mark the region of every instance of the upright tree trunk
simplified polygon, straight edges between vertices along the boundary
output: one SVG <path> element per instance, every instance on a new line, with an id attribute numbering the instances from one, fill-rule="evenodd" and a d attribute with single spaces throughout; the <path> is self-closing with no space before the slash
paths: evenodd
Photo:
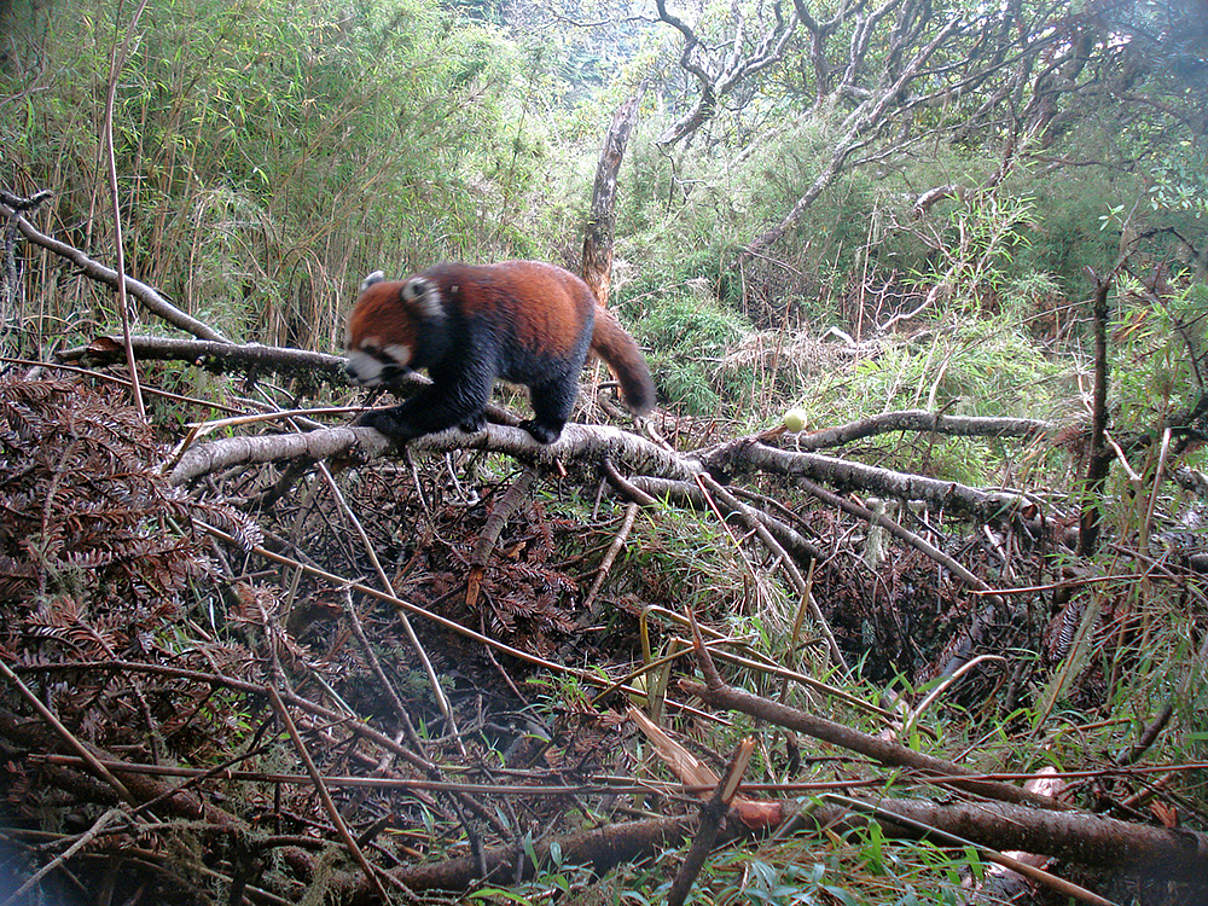
<path id="1" fill-rule="evenodd" d="M 1097 285 L 1092 300 L 1092 323 L 1094 339 L 1094 382 L 1092 402 L 1091 442 L 1081 511 L 1077 552 L 1081 556 L 1091 556 L 1094 552 L 1100 527 L 1103 492 L 1110 468 L 1112 457 L 1106 441 L 1108 368 L 1106 342 L 1108 310 L 1107 298 L 1115 271 L 1102 278 L 1090 272 Z"/>
<path id="2" fill-rule="evenodd" d="M 596 173 L 591 209 L 585 229 L 581 270 L 583 278 L 595 294 L 600 305 L 607 307 L 610 286 L 615 220 L 615 205 L 618 175 L 625 149 L 636 122 L 638 106 L 648 84 L 645 80 L 638 87 L 636 92 L 616 110 L 605 138 Z"/>

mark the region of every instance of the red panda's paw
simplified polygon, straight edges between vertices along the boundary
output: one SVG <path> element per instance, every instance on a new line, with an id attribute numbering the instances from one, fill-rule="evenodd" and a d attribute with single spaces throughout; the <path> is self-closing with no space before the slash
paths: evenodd
<path id="1" fill-rule="evenodd" d="M 390 438 L 405 441 L 417 436 L 416 432 L 405 422 L 398 417 L 393 409 L 377 409 L 362 413 L 354 422 L 354 426 L 369 427 Z"/>
<path id="2" fill-rule="evenodd" d="M 554 442 L 560 437 L 562 426 L 552 426 L 539 421 L 530 419 L 521 422 L 520 427 L 527 431 L 537 441 L 542 444 L 550 444 Z"/>
<path id="3" fill-rule="evenodd" d="M 472 434 L 484 430 L 486 423 L 486 418 L 484 413 L 481 412 L 468 418 L 458 425 L 459 429 L 466 433 Z"/>

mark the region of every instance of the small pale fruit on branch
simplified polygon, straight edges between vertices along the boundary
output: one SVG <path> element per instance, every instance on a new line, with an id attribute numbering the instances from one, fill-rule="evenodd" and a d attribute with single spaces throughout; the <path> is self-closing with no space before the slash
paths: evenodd
<path id="1" fill-rule="evenodd" d="M 786 430 L 794 433 L 799 432 L 805 428 L 807 421 L 807 415 L 801 408 L 792 408 L 785 412 L 783 418 L 783 424 Z"/>

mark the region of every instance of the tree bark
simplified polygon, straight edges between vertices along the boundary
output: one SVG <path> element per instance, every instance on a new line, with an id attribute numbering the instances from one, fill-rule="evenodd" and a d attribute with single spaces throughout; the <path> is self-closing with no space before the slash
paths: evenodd
<path id="1" fill-rule="evenodd" d="M 632 97 L 626 100 L 615 113 L 605 138 L 596 172 L 591 209 L 585 229 L 582 257 L 581 274 L 603 308 L 608 306 L 612 261 L 618 176 L 626 147 L 636 123 L 639 104 L 648 86 L 648 82 L 643 80 Z"/>
<path id="2" fill-rule="evenodd" d="M 1112 280 L 1110 276 L 1096 279 L 1096 288 L 1092 303 L 1092 325 L 1094 340 L 1094 382 L 1092 402 L 1092 432 L 1079 526 L 1079 535 L 1077 553 L 1081 556 L 1090 556 L 1094 551 L 1100 527 L 1103 490 L 1110 470 L 1111 456 L 1106 444 L 1108 374 L 1106 338 L 1107 310 L 1107 297 Z"/>
<path id="3" fill-rule="evenodd" d="M 712 472 L 730 473 L 751 469 L 791 476 L 801 476 L 842 489 L 855 488 L 905 500 L 921 499 L 933 507 L 946 507 L 988 522 L 1005 522 L 1017 519 L 1037 504 L 1024 495 L 1004 490 L 986 491 L 959 483 L 891 470 L 815 453 L 782 450 L 749 438 L 742 438 L 699 453 L 703 465 Z"/>

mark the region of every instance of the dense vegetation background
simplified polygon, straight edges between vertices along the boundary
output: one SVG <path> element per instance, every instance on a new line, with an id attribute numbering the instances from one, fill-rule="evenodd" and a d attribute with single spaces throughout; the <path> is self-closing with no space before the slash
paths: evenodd
<path id="1" fill-rule="evenodd" d="M 1208 8 L 1203 1 L 914 0 L 665 4 L 286 0 L 0 1 L 0 188 L 20 196 L 54 192 L 27 217 L 39 229 L 112 266 L 116 261 L 105 100 L 113 87 L 112 147 L 126 271 L 234 341 L 339 353 L 344 316 L 362 276 L 376 268 L 400 275 L 442 259 L 540 258 L 577 269 L 599 151 L 615 109 L 637 95 L 637 123 L 620 171 L 611 303 L 647 351 L 660 389 L 661 430 L 683 451 L 776 426 L 795 407 L 818 429 L 897 410 L 1042 420 L 1040 439 L 893 433 L 865 436 L 842 453 L 881 466 L 989 488 L 1021 489 L 1072 532 L 1088 503 L 1096 503 L 1102 543 L 1056 549 L 934 509 L 901 519 L 996 586 L 1041 587 L 977 649 L 1008 658 L 934 714 L 923 747 L 957 752 L 994 744 L 985 770 L 1113 766 L 1168 707 L 1146 757 L 1167 772 L 1124 789 L 1085 782 L 1069 798 L 1141 822 L 1205 828 L 1205 603 L 1198 576 L 1169 558 L 1196 553 L 1201 523 L 1193 481 L 1204 437 L 1208 248 Z M 702 507 L 638 519 L 606 593 L 618 613 L 588 645 L 574 611 L 623 519 L 623 505 L 593 500 L 594 483 L 549 481 L 501 543 L 490 615 L 466 607 L 452 617 L 556 660 L 572 656 L 621 678 L 629 661 L 651 661 L 644 608 L 687 604 L 773 662 L 827 669 L 825 652 L 802 655 L 795 587 Z M 232 647 L 224 671 L 273 660 L 272 676 L 304 673 L 270 623 L 285 625 L 303 570 L 228 561 L 222 582 L 189 578 L 207 546 L 146 549 L 155 573 L 81 582 L 54 553 L 63 464 L 79 450 L 6 446 L 7 512 L 0 589 L 15 614 L 2 657 L 27 667 L 50 655 L 28 639 L 104 622 L 97 659 L 136 649 L 181 613 Z M 854 669 L 832 677 L 859 698 L 920 701 L 964 618 L 949 574 L 915 551 L 899 550 L 885 566 L 866 523 L 818 505 L 790 480 L 766 480 L 752 490 L 783 505 L 818 549 L 818 596 Z M 437 458 L 387 474 L 336 476 L 405 594 L 433 607 L 457 594 L 472 563 L 463 554 L 511 483 L 516 463 L 498 455 L 470 467 Z M 889 853 L 868 833 L 833 838 L 826 856 L 776 849 L 718 856 L 700 879 L 699 902 L 731 902 L 739 873 L 770 902 L 952 902 L 971 855 L 921 844 Z M 215 511 L 186 513 L 148 476 L 149 503 L 116 505 L 103 528 L 179 532 L 191 520 L 212 519 L 244 540 L 281 535 L 342 576 L 372 572 L 336 526 L 313 524 L 326 483 L 287 470 L 217 481 L 193 496 Z M 43 361 L 122 327 L 113 292 L 6 228 L 0 339 L 6 360 Z M 354 399 L 343 390 L 149 364 L 149 385 L 234 408 Z M 168 732 L 153 753 L 208 767 L 219 751 L 262 745 L 264 701 L 198 708 L 188 732 L 213 737 L 183 756 Z M 533 709 L 546 734 L 590 723 L 577 678 L 547 676 L 486 710 Z M 208 411 L 158 395 L 120 458 L 146 467 Z M 71 436 L 57 385 L 36 395 L 11 385 L 7 404 L 13 438 L 34 424 L 41 439 Z M 301 583 L 309 615 L 279 630 L 337 661 L 322 613 L 339 595 Z M 609 897 L 659 901 L 674 870 L 660 863 L 627 873 Z M 239 858 L 191 853 L 219 874 L 181 897 L 232 899 Z M 461 824 L 415 805 L 399 828 L 428 827 L 431 856 L 456 843 Z M 1102 337 L 1111 448 L 1092 448 L 1097 327 Z M 105 683 L 60 704 L 76 732 L 103 746 L 92 708 Z M 394 664 L 412 664 L 406 640 L 382 612 L 375 642 Z M 34 825 L 26 778 L 9 779 L 14 828 Z M 458 709 L 485 683 L 454 649 L 437 666 L 465 673 Z M 511 895 L 535 902 L 579 875 L 555 865 L 551 877 Z M 1177 903 L 1187 893 L 1118 883 L 1111 896 Z M 552 819 L 546 805 L 500 819 L 516 836 Z M 420 678 L 409 676 L 425 722 L 441 723 Z M 58 850 L 12 831 L 33 865 Z M 83 396 L 81 421 L 123 400 Z M 266 606 L 244 581 L 264 583 L 290 607 Z M 762 757 L 770 774 L 792 780 L 769 741 Z M 321 898 L 328 876 L 315 868 L 302 888 Z M 445 739 L 427 750 L 472 760 Z M 166 331 L 136 310 L 137 333 Z M 358 715 L 377 708 L 341 687 Z M 139 613 L 105 623 L 123 599 Z M 1109 303 L 1106 323 L 1095 321 L 1095 294 Z M 509 745 L 483 729 L 474 745 Z M 56 817 L 44 833 L 79 833 Z M 179 654 L 197 640 L 156 641 Z M 721 743 L 680 714 L 699 741 Z M 287 504 L 266 495 L 280 480 Z M 1087 480 L 1098 458 L 1108 477 Z"/>

